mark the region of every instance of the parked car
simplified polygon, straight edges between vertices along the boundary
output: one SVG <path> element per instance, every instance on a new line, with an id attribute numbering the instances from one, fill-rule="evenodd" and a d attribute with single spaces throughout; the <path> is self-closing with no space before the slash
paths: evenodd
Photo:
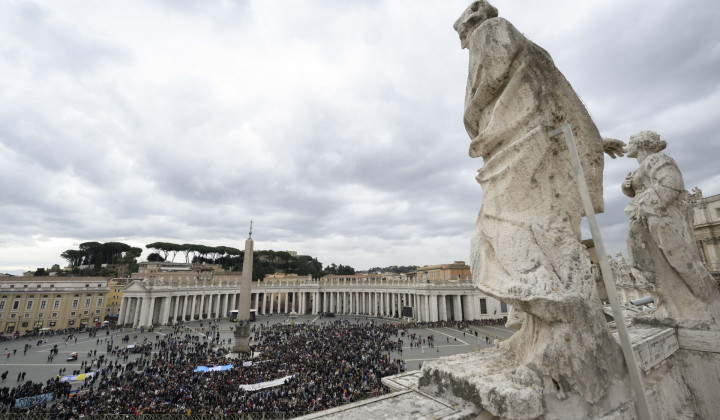
<path id="1" fill-rule="evenodd" d="M 76 361 L 78 358 L 78 353 L 76 352 L 72 352 L 74 353 L 70 353 L 67 358 L 66 361 Z"/>

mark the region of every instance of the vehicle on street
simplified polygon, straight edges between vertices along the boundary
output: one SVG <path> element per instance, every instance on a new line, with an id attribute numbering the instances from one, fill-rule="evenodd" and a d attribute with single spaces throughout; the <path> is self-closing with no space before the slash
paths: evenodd
<path id="1" fill-rule="evenodd" d="M 76 352 L 72 352 L 74 353 L 70 353 L 67 358 L 66 361 L 76 361 L 78 358 L 78 353 Z"/>

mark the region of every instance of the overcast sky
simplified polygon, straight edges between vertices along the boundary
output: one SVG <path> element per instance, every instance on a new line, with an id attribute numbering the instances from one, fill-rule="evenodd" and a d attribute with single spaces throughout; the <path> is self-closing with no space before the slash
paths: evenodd
<path id="1" fill-rule="evenodd" d="M 461 125 L 468 58 L 451 26 L 470 0 L 344 1 L 30 1 L 0 0 L 0 272 L 16 272 L 65 263 L 59 253 L 87 241 L 120 241 L 139 247 L 157 241 L 243 247 L 251 218 L 256 249 L 292 250 L 317 257 L 325 265 L 335 262 L 364 270 L 374 266 L 435 264 L 468 259 L 470 241 L 483 193 L 473 177 L 483 161 L 468 157 L 469 138 Z M 631 134 L 649 129 L 660 132 L 683 173 L 687 189 L 699 186 L 706 196 L 720 193 L 720 9 L 716 0 L 676 1 L 505 1 L 493 3 L 522 33 L 547 50 L 585 102 L 602 135 L 627 140 Z M 623 177 L 637 166 L 635 159 L 605 160 L 605 214 L 598 217 L 609 253 L 624 252 L 627 220 L 622 208 L 630 201 L 619 191 Z"/>

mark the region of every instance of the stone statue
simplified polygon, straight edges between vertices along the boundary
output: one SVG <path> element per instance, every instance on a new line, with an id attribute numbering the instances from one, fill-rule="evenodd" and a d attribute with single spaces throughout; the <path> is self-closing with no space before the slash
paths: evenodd
<path id="1" fill-rule="evenodd" d="M 548 138 L 548 132 L 565 124 L 571 125 L 595 210 L 603 211 L 602 187 L 603 151 L 622 156 L 624 143 L 616 140 L 604 142 L 584 105 L 546 51 L 526 38 L 508 21 L 498 17 L 497 9 L 483 0 L 472 3 L 454 24 L 463 48 L 469 49 L 469 71 L 465 98 L 464 125 L 471 139 L 469 153 L 471 157 L 482 157 L 484 163 L 476 178 L 483 190 L 483 200 L 471 246 L 472 276 L 482 291 L 525 313 L 520 330 L 501 347 L 520 369 L 516 375 L 539 377 L 544 393 L 551 392 L 562 398 L 573 392 L 591 404 L 605 397 L 611 383 L 625 381 L 626 373 L 620 348 L 607 329 L 589 260 L 581 242 L 580 223 L 584 213 L 568 150 L 562 138 Z"/>
<path id="2" fill-rule="evenodd" d="M 675 161 L 667 155 L 659 152 L 665 149 L 666 144 L 655 131 L 642 131 L 630 137 L 627 156 L 636 158 L 640 167 L 626 176 L 622 186 L 622 192 L 633 200 L 624 208 L 630 222 L 627 242 L 630 266 L 638 270 L 646 280 L 654 284 L 656 288 L 655 293 L 658 297 L 656 316 L 691 320 L 720 320 L 720 295 L 710 273 L 704 267 L 698 255 L 693 232 L 693 213 L 688 201 L 689 194 L 685 189 L 682 176 Z"/>

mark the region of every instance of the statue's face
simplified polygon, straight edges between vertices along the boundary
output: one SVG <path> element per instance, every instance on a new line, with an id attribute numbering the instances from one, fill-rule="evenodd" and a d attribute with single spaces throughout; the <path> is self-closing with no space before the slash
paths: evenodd
<path id="1" fill-rule="evenodd" d="M 627 157 L 634 158 L 636 158 L 638 153 L 638 146 L 637 141 L 630 140 L 628 145 L 627 152 Z"/>
<path id="2" fill-rule="evenodd" d="M 467 41 L 474 30 L 490 17 L 497 16 L 497 10 L 485 2 L 480 1 L 476 1 L 467 8 L 453 26 L 459 34 L 462 49 L 468 48 L 469 41 Z"/>

